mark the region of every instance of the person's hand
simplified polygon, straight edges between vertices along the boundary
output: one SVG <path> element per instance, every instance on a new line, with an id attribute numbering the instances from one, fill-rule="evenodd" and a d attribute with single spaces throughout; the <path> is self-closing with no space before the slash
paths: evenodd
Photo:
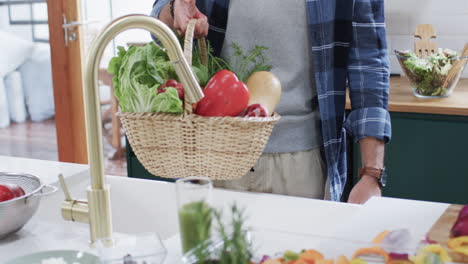
<path id="1" fill-rule="evenodd" d="M 194 33 L 195 38 L 206 37 L 208 33 L 209 26 L 207 17 L 202 13 L 199 10 L 196 6 L 196 0 L 176 0 L 174 3 L 174 21 L 173 25 L 175 30 L 182 36 L 185 34 L 188 24 L 191 19 L 197 19 L 198 21 Z"/>
<path id="2" fill-rule="evenodd" d="M 348 199 L 348 203 L 362 204 L 364 203 L 372 197 L 375 196 L 381 196 L 381 190 L 379 185 L 375 178 L 368 176 L 363 175 L 363 176 L 360 180 L 353 188 Z"/>

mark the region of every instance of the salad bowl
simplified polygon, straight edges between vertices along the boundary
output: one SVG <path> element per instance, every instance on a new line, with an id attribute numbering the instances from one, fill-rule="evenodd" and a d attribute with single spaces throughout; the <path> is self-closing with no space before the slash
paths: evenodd
<path id="1" fill-rule="evenodd" d="M 450 96 L 457 85 L 463 72 L 468 60 L 468 56 L 461 56 L 456 52 L 449 49 L 437 49 L 439 51 L 423 58 L 418 57 L 414 52 L 408 50 L 404 51 L 395 50 L 395 54 L 403 71 L 410 82 L 414 95 L 420 98 L 440 98 Z"/>

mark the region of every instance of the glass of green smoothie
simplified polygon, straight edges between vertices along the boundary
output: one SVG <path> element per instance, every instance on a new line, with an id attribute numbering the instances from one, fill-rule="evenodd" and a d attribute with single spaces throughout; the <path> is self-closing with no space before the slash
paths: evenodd
<path id="1" fill-rule="evenodd" d="M 177 180 L 176 185 L 178 208 L 178 213 L 182 247 L 182 252 L 185 253 L 207 241 L 211 235 L 211 227 L 213 215 L 213 211 L 211 201 L 212 190 L 213 186 L 211 180 L 205 177 L 189 177 Z"/>

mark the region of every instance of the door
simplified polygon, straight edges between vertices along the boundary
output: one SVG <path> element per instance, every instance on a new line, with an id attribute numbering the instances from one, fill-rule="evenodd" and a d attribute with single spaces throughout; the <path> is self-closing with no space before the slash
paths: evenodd
<path id="1" fill-rule="evenodd" d="M 49 25 L 55 101 L 57 138 L 58 144 L 59 160 L 65 162 L 80 163 L 87 164 L 87 153 L 83 96 L 83 70 L 88 49 L 99 32 L 114 18 L 132 13 L 149 14 L 154 0 L 134 0 L 131 5 L 125 0 L 102 0 L 98 1 L 92 0 L 56 0 L 48 2 Z M 132 43 L 137 45 L 152 41 L 149 33 L 142 30 L 129 30 L 116 37 L 105 50 L 99 71 L 101 101 L 105 153 L 112 161 L 107 164 L 106 172 L 119 176 L 126 163 L 121 164 L 125 153 L 123 139 L 121 135 L 120 123 L 115 114 L 118 108 L 116 100 L 113 95 L 112 78 L 107 72 L 107 65 L 112 57 L 116 54 L 116 46 L 127 46 Z"/>
<path id="2" fill-rule="evenodd" d="M 51 50 L 52 71 L 55 103 L 56 126 L 59 157 L 59 161 L 66 162 L 87 164 L 87 152 L 84 109 L 82 88 L 83 86 L 83 76 L 82 66 L 84 62 L 82 31 L 79 27 L 74 28 L 74 34 L 66 36 L 66 32 L 63 27 L 64 22 L 73 21 L 81 21 L 81 5 L 80 0 L 57 0 L 48 2 L 49 35 Z"/>

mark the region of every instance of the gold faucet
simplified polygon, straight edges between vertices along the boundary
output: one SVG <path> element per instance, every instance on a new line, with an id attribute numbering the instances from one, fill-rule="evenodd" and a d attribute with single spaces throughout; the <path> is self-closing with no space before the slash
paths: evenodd
<path id="1" fill-rule="evenodd" d="M 203 93 L 194 74 L 185 58 L 177 38 L 171 29 L 162 22 L 152 17 L 141 15 L 129 15 L 116 19 L 111 23 L 98 35 L 89 51 L 84 78 L 84 89 L 87 141 L 91 180 L 91 185 L 88 189 L 88 200 L 72 200 L 65 186 L 66 199 L 61 206 L 62 216 L 65 220 L 89 223 L 90 227 L 91 244 L 100 238 L 112 238 L 112 219 L 110 201 L 110 189 L 106 182 L 103 165 L 103 151 L 99 93 L 98 86 L 98 67 L 105 48 L 110 41 L 118 34 L 129 29 L 144 29 L 153 34 L 167 51 L 169 58 L 174 64 L 175 69 L 185 89 L 185 96 L 189 103 L 195 103 L 203 98 Z M 62 177 L 61 181 L 63 186 L 65 185 Z"/>

